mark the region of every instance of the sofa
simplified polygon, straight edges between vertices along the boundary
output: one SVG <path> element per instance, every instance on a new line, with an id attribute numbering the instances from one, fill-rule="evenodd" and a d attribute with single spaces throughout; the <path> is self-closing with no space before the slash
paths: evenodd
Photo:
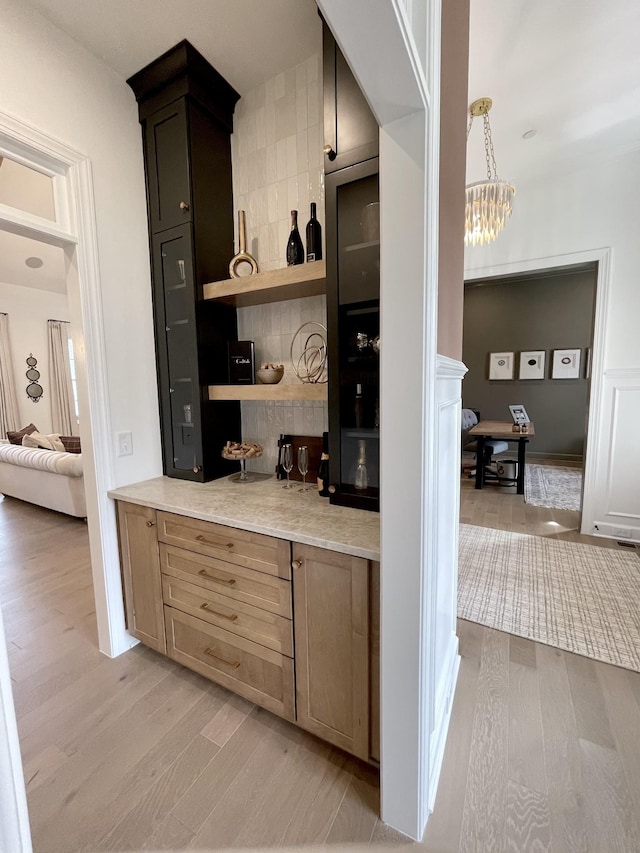
<path id="1" fill-rule="evenodd" d="M 76 517 L 86 518 L 86 507 L 82 463 L 82 454 L 27 447 L 11 444 L 7 439 L 0 439 L 0 494 L 9 496 Z"/>

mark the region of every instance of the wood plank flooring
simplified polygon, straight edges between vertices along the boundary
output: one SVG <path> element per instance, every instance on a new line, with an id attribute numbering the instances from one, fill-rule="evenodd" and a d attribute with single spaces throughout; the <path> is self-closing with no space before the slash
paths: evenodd
<path id="1" fill-rule="evenodd" d="M 7 633 L 35 853 L 73 853 L 77 851 L 168 850 L 324 846 L 339 850 L 354 845 L 388 850 L 410 846 L 435 853 L 516 851 L 590 851 L 604 853 L 640 851 L 640 676 L 467 622 L 459 622 L 461 667 L 437 800 L 422 843 L 414 845 L 378 820 L 378 775 L 370 768 L 140 645 L 114 661 L 98 653 L 85 524 L 79 521 L 9 499 L 0 500 L 0 594 Z M 510 525 L 524 514 L 524 531 L 545 530 L 548 518 L 511 503 Z M 503 515 L 491 491 L 472 494 L 464 512 L 481 517 L 481 498 L 488 504 L 485 515 Z M 568 518 L 554 535 L 575 535 Z"/>

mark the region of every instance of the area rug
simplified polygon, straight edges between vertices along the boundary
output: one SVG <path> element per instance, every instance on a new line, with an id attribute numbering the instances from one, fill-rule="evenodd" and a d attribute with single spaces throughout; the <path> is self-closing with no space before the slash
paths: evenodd
<path id="1" fill-rule="evenodd" d="M 469 525 L 460 524 L 458 617 L 595 659 L 636 671 L 640 668 L 640 551 L 628 553 L 612 549 Z"/>
<path id="2" fill-rule="evenodd" d="M 531 505 L 570 510 L 580 510 L 581 506 L 582 478 L 582 471 L 578 468 L 574 468 L 532 464 L 528 463 L 525 468 L 525 502 Z"/>

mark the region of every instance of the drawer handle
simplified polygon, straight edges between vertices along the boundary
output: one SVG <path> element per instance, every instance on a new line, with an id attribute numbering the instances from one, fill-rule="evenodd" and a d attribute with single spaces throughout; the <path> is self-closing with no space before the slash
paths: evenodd
<path id="1" fill-rule="evenodd" d="M 295 559 L 297 560 L 293 560 L 291 565 L 294 570 L 297 569 L 301 568 L 303 564 L 303 561 L 299 559 Z"/>
<path id="2" fill-rule="evenodd" d="M 210 540 L 206 539 L 204 535 L 200 534 L 195 537 L 198 542 L 220 548 L 233 549 L 233 543 L 223 543 Z"/>
<path id="3" fill-rule="evenodd" d="M 232 663 L 217 655 L 214 652 L 211 648 L 205 648 L 204 653 L 225 664 L 236 669 L 240 667 L 241 663 L 240 661 Z"/>
<path id="4" fill-rule="evenodd" d="M 208 602 L 202 603 L 199 608 L 204 610 L 215 615 L 233 622 L 235 622 L 238 618 L 237 614 L 233 614 L 230 616 L 219 612 L 210 608 Z"/>
<path id="5" fill-rule="evenodd" d="M 188 211 L 189 209 L 189 205 L 186 201 L 181 201 L 179 204 L 179 209 L 183 211 Z"/>
<path id="6" fill-rule="evenodd" d="M 205 577 L 214 581 L 225 584 L 230 585 L 234 585 L 237 581 L 234 579 L 222 579 L 218 577 L 210 575 L 206 570 L 202 569 L 198 573 L 200 576 Z"/>
<path id="7" fill-rule="evenodd" d="M 156 525 L 154 521 L 149 520 L 146 522 L 146 526 L 150 528 Z"/>

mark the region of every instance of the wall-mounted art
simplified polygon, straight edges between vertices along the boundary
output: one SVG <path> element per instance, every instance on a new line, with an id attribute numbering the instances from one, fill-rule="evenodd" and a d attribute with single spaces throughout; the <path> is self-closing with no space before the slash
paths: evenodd
<path id="1" fill-rule="evenodd" d="M 508 380 L 513 379 L 514 359 L 514 352 L 502 352 L 500 353 L 490 353 L 489 360 L 489 380 Z"/>
<path id="2" fill-rule="evenodd" d="M 545 363 L 546 352 L 544 351 L 523 351 L 520 353 L 519 372 L 519 380 L 527 380 L 544 379 Z"/>
<path id="3" fill-rule="evenodd" d="M 37 359 L 30 353 L 29 357 L 25 360 L 29 370 L 26 371 L 26 376 L 29 381 L 26 392 L 30 399 L 35 402 L 39 401 L 43 394 L 43 389 L 37 380 L 40 378 L 40 372 L 36 369 Z"/>
<path id="4" fill-rule="evenodd" d="M 576 379 L 580 377 L 581 348 L 569 349 L 555 350 L 553 354 L 552 375 L 552 379 Z"/>

